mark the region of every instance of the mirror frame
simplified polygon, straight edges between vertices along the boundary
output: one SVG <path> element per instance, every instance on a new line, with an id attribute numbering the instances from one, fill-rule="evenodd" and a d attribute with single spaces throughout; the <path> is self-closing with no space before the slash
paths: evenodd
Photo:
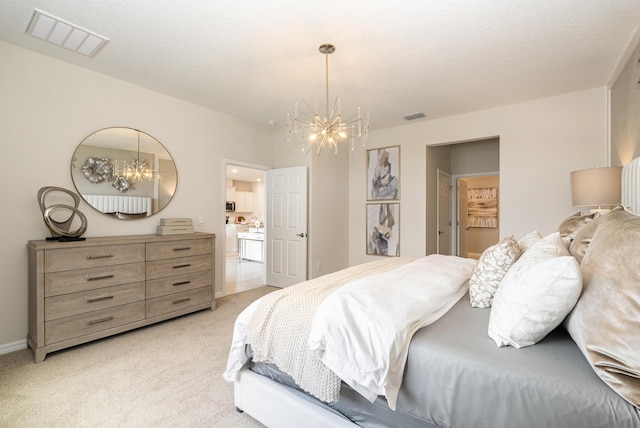
<path id="1" fill-rule="evenodd" d="M 172 156 L 163 144 L 146 132 L 131 127 L 110 127 L 101 129 L 90 134 L 79 143 L 72 156 L 70 168 L 71 177 L 76 191 L 85 202 L 98 212 L 113 218 L 128 220 L 149 218 L 163 210 L 171 201 L 175 195 L 178 183 L 177 167 Z M 134 165 L 137 161 L 149 174 L 139 180 L 131 175 L 132 169 L 126 167 Z"/>

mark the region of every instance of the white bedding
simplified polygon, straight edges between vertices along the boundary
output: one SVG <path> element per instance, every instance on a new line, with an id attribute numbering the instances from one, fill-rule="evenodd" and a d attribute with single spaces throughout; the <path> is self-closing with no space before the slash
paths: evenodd
<path id="1" fill-rule="evenodd" d="M 431 255 L 405 264 L 392 270 L 353 280 L 332 292 L 320 305 L 311 323 L 307 344 L 312 352 L 343 380 L 372 402 L 377 395 L 386 395 L 390 407 L 394 410 L 398 389 L 401 383 L 409 343 L 414 333 L 420 328 L 437 320 L 466 293 L 468 280 L 477 261 L 453 256 Z M 226 371 L 223 376 L 227 381 L 234 381 L 239 371 L 247 361 L 244 348 L 248 341 L 248 328 L 253 314 L 264 298 L 250 304 L 237 318 Z"/>
<path id="2" fill-rule="evenodd" d="M 318 308 L 313 320 L 308 341 L 309 347 L 319 359 L 345 382 L 369 400 L 373 402 L 378 395 L 385 395 L 390 408 L 395 410 L 397 396 L 402 380 L 409 344 L 414 333 L 419 329 L 434 322 L 447 312 L 466 292 L 469 279 L 476 264 L 476 260 L 444 255 L 431 255 L 416 260 L 393 270 L 353 281 L 330 294 Z"/>
<path id="3" fill-rule="evenodd" d="M 291 376 L 299 387 L 324 402 L 333 402 L 338 401 L 341 379 L 315 357 L 307 345 L 311 324 L 317 308 L 332 291 L 356 279 L 390 270 L 415 260 L 407 257 L 390 257 L 354 266 L 309 280 L 267 295 L 241 313 L 236 322 L 234 336 L 229 358 L 225 379 L 233 380 L 246 361 L 245 344 L 251 344 L 254 361 L 272 363 Z"/>

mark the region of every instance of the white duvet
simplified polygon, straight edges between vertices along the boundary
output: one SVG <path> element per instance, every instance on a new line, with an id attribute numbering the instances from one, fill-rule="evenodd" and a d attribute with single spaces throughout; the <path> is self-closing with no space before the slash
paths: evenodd
<path id="1" fill-rule="evenodd" d="M 410 340 L 417 330 L 434 322 L 447 312 L 467 291 L 467 283 L 476 264 L 475 260 L 443 255 L 431 255 L 414 261 L 391 271 L 353 281 L 330 294 L 319 307 L 314 317 L 308 341 L 309 349 L 345 382 L 369 400 L 373 402 L 378 395 L 385 395 L 390 408 L 395 410 L 397 397 L 402 380 Z"/>
<path id="2" fill-rule="evenodd" d="M 410 341 L 414 333 L 420 328 L 432 323 L 442 316 L 466 293 L 468 280 L 476 264 L 475 260 L 443 255 L 430 255 L 408 263 L 389 271 L 354 280 L 333 291 L 319 306 L 313 318 L 307 343 L 311 352 L 340 378 L 372 402 L 379 395 L 386 396 L 390 409 L 395 409 L 398 391 L 401 383 Z M 258 300 L 245 309 L 238 317 L 234 329 L 233 340 L 224 377 L 227 381 L 234 381 L 239 371 L 247 361 L 244 349 L 248 336 L 247 329 L 253 313 L 259 304 Z"/>

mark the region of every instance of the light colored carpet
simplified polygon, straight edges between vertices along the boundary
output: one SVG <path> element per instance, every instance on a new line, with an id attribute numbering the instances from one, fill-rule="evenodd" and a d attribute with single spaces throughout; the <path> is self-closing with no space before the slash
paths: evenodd
<path id="1" fill-rule="evenodd" d="M 233 400 L 233 385 L 222 378 L 232 337 L 233 323 L 240 311 L 257 298 L 277 289 L 265 286 L 218 299 L 216 311 L 207 310 L 58 352 L 49 354 L 43 363 L 35 364 L 30 350 L 23 350 L 0 356 L 0 427 L 262 427 L 248 415 L 236 412 Z"/>

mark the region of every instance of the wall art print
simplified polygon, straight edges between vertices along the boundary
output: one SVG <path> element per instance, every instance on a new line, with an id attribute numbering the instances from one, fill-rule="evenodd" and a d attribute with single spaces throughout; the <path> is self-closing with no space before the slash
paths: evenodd
<path id="1" fill-rule="evenodd" d="M 373 201 L 378 200 L 399 200 L 400 172 L 400 146 L 392 146 L 367 150 L 367 200 Z"/>
<path id="2" fill-rule="evenodd" d="M 367 255 L 395 256 L 399 256 L 399 203 L 375 203 L 366 205 L 367 214 Z"/>
<path id="3" fill-rule="evenodd" d="M 468 226 L 475 228 L 498 228 L 498 189 L 494 187 L 491 188 L 472 188 L 468 189 Z"/>

